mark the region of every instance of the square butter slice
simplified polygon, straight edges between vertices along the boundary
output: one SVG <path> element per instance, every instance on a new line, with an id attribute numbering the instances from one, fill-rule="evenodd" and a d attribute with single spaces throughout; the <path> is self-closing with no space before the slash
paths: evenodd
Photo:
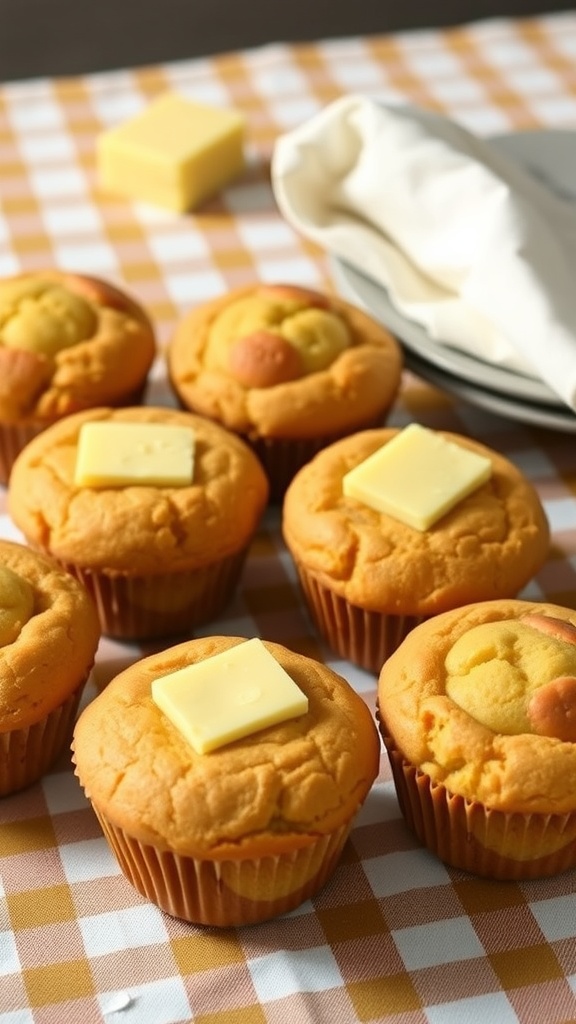
<path id="1" fill-rule="evenodd" d="M 199 755 L 204 754 L 267 727 L 306 714 L 309 700 L 258 638 L 253 638 L 204 660 L 154 680 L 151 687 L 153 700 Z"/>
<path id="2" fill-rule="evenodd" d="M 101 421 L 93 421 L 82 424 L 79 436 L 75 469 L 75 485 L 82 487 L 121 487 L 133 485 L 173 486 L 190 486 L 193 478 L 195 440 L 192 428 L 171 424 Z"/>
<path id="3" fill-rule="evenodd" d="M 492 470 L 491 460 L 417 424 L 411 424 L 343 477 L 343 493 L 395 518 L 421 531 L 425 531 L 462 500 L 490 478 Z"/>
<path id="4" fill-rule="evenodd" d="M 197 103 L 175 93 L 168 92 L 158 97 L 144 110 L 133 118 L 102 133 L 97 142 L 97 161 L 100 182 L 104 188 L 133 199 L 146 201 L 178 212 L 191 210 L 216 193 L 241 172 L 245 167 L 244 146 L 245 118 L 239 111 Z"/>

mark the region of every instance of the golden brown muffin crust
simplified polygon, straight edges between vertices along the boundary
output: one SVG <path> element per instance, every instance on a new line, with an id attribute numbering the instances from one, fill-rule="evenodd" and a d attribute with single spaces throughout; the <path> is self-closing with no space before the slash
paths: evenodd
<path id="1" fill-rule="evenodd" d="M 541 566 L 548 552 L 549 532 L 547 521 L 536 491 L 516 467 L 501 455 L 468 438 L 442 431 L 443 436 L 490 458 L 493 468 L 492 477 L 424 533 L 341 493 L 343 475 L 399 433 L 393 428 L 361 432 L 327 447 L 297 474 L 287 491 L 283 513 L 283 531 L 288 546 L 297 562 L 301 562 L 324 585 L 357 607 L 394 614 L 431 615 L 474 600 L 516 595 Z"/>
<path id="2" fill-rule="evenodd" d="M 134 407 L 118 409 L 96 409 L 70 416 L 49 427 L 26 447 L 13 466 L 8 496 L 9 513 L 31 544 L 49 552 L 63 563 L 133 574 L 163 572 L 207 565 L 241 548 L 253 534 L 267 502 L 268 485 L 258 460 L 241 441 L 217 425 L 185 412 L 164 408 Z M 74 485 L 74 475 L 78 438 L 82 423 L 103 420 L 117 422 L 165 423 L 192 427 L 196 440 L 193 484 L 182 487 L 131 486 L 116 488 L 85 488 Z"/>
<path id="3" fill-rule="evenodd" d="M 399 387 L 402 363 L 400 346 L 387 330 L 362 312 L 341 299 L 291 285 L 253 285 L 233 290 L 189 312 L 178 326 L 167 352 L 169 374 L 173 387 L 186 407 L 221 422 L 228 428 L 247 436 L 293 439 L 336 434 L 372 420 L 390 406 Z M 268 355 L 270 366 L 261 367 L 264 340 L 275 342 Z"/>
<path id="4" fill-rule="evenodd" d="M 325 666 L 272 642 L 265 645 L 310 699 L 308 714 L 266 729 L 204 755 L 197 754 L 151 699 L 151 682 L 157 677 L 204 659 L 243 641 L 237 637 L 208 637 L 182 644 L 140 661 L 122 673 L 85 710 L 77 723 L 74 741 L 74 758 L 79 778 L 89 797 L 107 819 L 141 841 L 185 855 L 218 859 L 279 853 L 301 846 L 346 822 L 364 799 L 379 770 L 380 741 L 369 708 L 343 679 Z"/>
<path id="5" fill-rule="evenodd" d="M 0 541 L 0 732 L 6 732 L 27 726 L 43 718 L 62 703 L 87 675 L 92 666 L 100 635 L 96 612 L 91 600 L 78 582 L 48 559 L 20 545 L 7 541 Z"/>
<path id="6" fill-rule="evenodd" d="M 117 404 L 137 390 L 143 383 L 155 357 L 155 340 L 152 324 L 140 305 L 111 284 L 93 277 L 53 270 L 22 274 L 0 281 L 0 420 L 6 423 L 52 420 L 90 406 Z"/>
<path id="7" fill-rule="evenodd" d="M 560 632 L 547 629 L 534 616 L 545 617 L 549 623 L 576 626 L 576 611 L 551 604 L 504 600 L 480 603 L 445 613 L 415 628 L 383 666 L 378 685 L 378 698 L 382 727 L 409 762 L 454 793 L 497 810 L 562 814 L 576 809 L 576 741 L 563 739 L 561 727 L 576 712 L 576 628 Z M 564 690 L 558 702 L 555 684 L 559 678 L 570 681 L 568 702 Z"/>

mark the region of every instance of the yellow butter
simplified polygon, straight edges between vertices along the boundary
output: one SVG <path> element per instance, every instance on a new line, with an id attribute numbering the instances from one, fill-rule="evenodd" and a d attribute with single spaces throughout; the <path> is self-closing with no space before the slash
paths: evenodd
<path id="1" fill-rule="evenodd" d="M 106 189 L 137 200 L 142 200 L 180 212 L 194 208 L 222 188 L 244 169 L 243 145 L 245 120 L 237 110 L 211 107 L 192 102 L 176 94 L 168 93 L 158 98 L 136 117 L 101 134 L 97 143 L 97 160 L 100 183 Z"/>
<path id="2" fill-rule="evenodd" d="M 79 487 L 117 487 L 133 485 L 178 486 L 191 485 L 193 477 L 195 440 L 192 428 L 169 424 L 96 421 L 83 424 L 79 433 L 74 482 Z"/>
<path id="3" fill-rule="evenodd" d="M 411 424 L 343 477 L 343 491 L 346 496 L 352 497 L 421 531 L 425 531 L 458 503 L 489 479 L 492 471 L 492 464 L 490 459 L 457 444 L 417 424 Z"/>
<path id="4" fill-rule="evenodd" d="M 203 754 L 267 727 L 304 714 L 308 711 L 308 699 L 258 638 L 246 641 L 212 657 L 152 681 L 152 699 L 197 752 Z"/>

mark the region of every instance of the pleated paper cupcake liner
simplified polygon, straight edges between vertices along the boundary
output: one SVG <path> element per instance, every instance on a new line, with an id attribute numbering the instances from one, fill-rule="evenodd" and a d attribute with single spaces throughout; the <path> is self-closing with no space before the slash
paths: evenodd
<path id="1" fill-rule="evenodd" d="M 180 855 L 143 843 L 112 823 L 95 807 L 95 811 L 107 840 L 125 876 L 138 892 L 170 915 L 197 924 L 218 927 L 240 926 L 260 922 L 292 910 L 319 891 L 335 869 L 350 830 L 349 823 L 328 835 L 318 837 L 308 845 L 291 853 L 255 858 L 219 860 L 201 859 Z"/>
<path id="2" fill-rule="evenodd" d="M 400 807 L 406 822 L 423 845 L 448 865 L 488 879 L 521 881 L 553 876 L 576 866 L 576 812 L 560 814 L 504 812 L 452 793 L 406 760 L 384 729 L 383 733 Z"/>
<path id="3" fill-rule="evenodd" d="M 18 455 L 29 442 L 46 428 L 47 423 L 38 421 L 31 421 L 23 424 L 0 424 L 0 484 L 4 485 L 8 483 L 12 467 Z"/>
<path id="4" fill-rule="evenodd" d="M 297 570 L 305 600 L 316 628 L 334 652 L 362 668 L 377 675 L 385 662 L 411 630 L 424 619 L 419 616 L 395 615 L 367 610 L 354 605 L 322 585 L 313 574 L 309 573 L 303 565 L 297 564 Z"/>
<path id="5" fill-rule="evenodd" d="M 6 796 L 30 785 L 45 775 L 63 751 L 69 746 L 79 701 L 87 679 L 87 676 L 71 695 L 60 705 L 38 722 L 26 727 L 0 733 L 0 796 Z"/>
<path id="6" fill-rule="evenodd" d="M 195 627 L 215 618 L 231 600 L 239 580 L 247 553 L 247 548 L 210 565 L 190 570 L 144 575 L 132 575 L 87 569 L 72 563 L 61 563 L 63 567 L 82 583 L 93 597 L 98 611 L 102 632 L 109 637 L 127 640 L 142 640 L 174 636 L 190 632 Z"/>

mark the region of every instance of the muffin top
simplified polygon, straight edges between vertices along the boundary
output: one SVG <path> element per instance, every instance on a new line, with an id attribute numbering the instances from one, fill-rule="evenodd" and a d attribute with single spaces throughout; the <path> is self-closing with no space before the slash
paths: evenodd
<path id="1" fill-rule="evenodd" d="M 0 281 L 0 420 L 7 423 L 29 420 L 49 421 L 90 406 L 117 403 L 143 383 L 155 357 L 155 341 L 152 325 L 143 309 L 125 294 L 108 283 L 92 277 L 55 270 L 21 274 Z"/>
<path id="2" fill-rule="evenodd" d="M 218 421 L 235 431 L 252 436 L 292 439 L 330 435 L 375 418 L 391 404 L 400 384 L 401 366 L 400 346 L 385 328 L 345 301 L 300 286 L 259 284 L 235 290 L 191 311 L 179 324 L 167 352 L 170 379 L 184 406 Z"/>
<path id="3" fill-rule="evenodd" d="M 237 637 L 210 637 L 196 639 L 143 659 L 118 675 L 82 714 L 75 729 L 74 758 L 78 777 L 88 796 L 105 817 L 140 840 L 185 855 L 219 859 L 270 855 L 302 846 L 348 822 L 365 797 L 379 771 L 380 740 L 368 707 L 344 679 L 322 664 L 271 642 L 264 644 L 309 699 L 307 714 L 267 728 L 205 754 L 198 754 L 151 699 L 151 684 L 155 678 L 210 657 L 244 641 Z"/>
<path id="4" fill-rule="evenodd" d="M 49 427 L 26 446 L 13 467 L 8 494 L 8 508 L 13 519 L 31 544 L 49 552 L 63 563 L 132 574 L 156 573 L 204 566 L 236 552 L 250 540 L 268 500 L 268 483 L 257 458 L 241 440 L 201 417 L 168 408 L 131 407 L 118 409 L 99 408 L 68 416 Z M 120 486 L 85 487 L 74 483 L 80 429 L 85 423 L 98 421 L 117 423 L 171 424 L 192 429 L 196 441 L 192 483 L 184 486 L 158 486 L 143 484 Z"/>
<path id="5" fill-rule="evenodd" d="M 95 607 L 83 587 L 49 559 L 18 544 L 0 540 L 0 733 L 26 727 L 43 718 L 61 704 L 87 675 L 92 666 L 100 635 Z"/>
<path id="6" fill-rule="evenodd" d="M 283 513 L 283 535 L 294 558 L 323 585 L 358 607 L 387 613 L 426 616 L 475 601 L 516 595 L 545 561 L 549 545 L 549 528 L 538 494 L 519 470 L 501 455 L 465 437 L 441 431 L 442 436 L 490 459 L 492 466 L 491 478 L 462 500 L 427 530 L 420 531 L 343 493 L 343 476 L 399 433 L 392 428 L 359 432 L 324 449 L 296 475 L 286 494 Z"/>
<path id="7" fill-rule="evenodd" d="M 442 614 L 415 628 L 383 666 L 378 685 L 378 701 L 383 733 L 391 738 L 406 759 L 452 792 L 503 811 L 562 813 L 576 809 L 576 611 L 551 604 L 540 604 L 516 600 L 499 600 L 480 603 Z"/>

